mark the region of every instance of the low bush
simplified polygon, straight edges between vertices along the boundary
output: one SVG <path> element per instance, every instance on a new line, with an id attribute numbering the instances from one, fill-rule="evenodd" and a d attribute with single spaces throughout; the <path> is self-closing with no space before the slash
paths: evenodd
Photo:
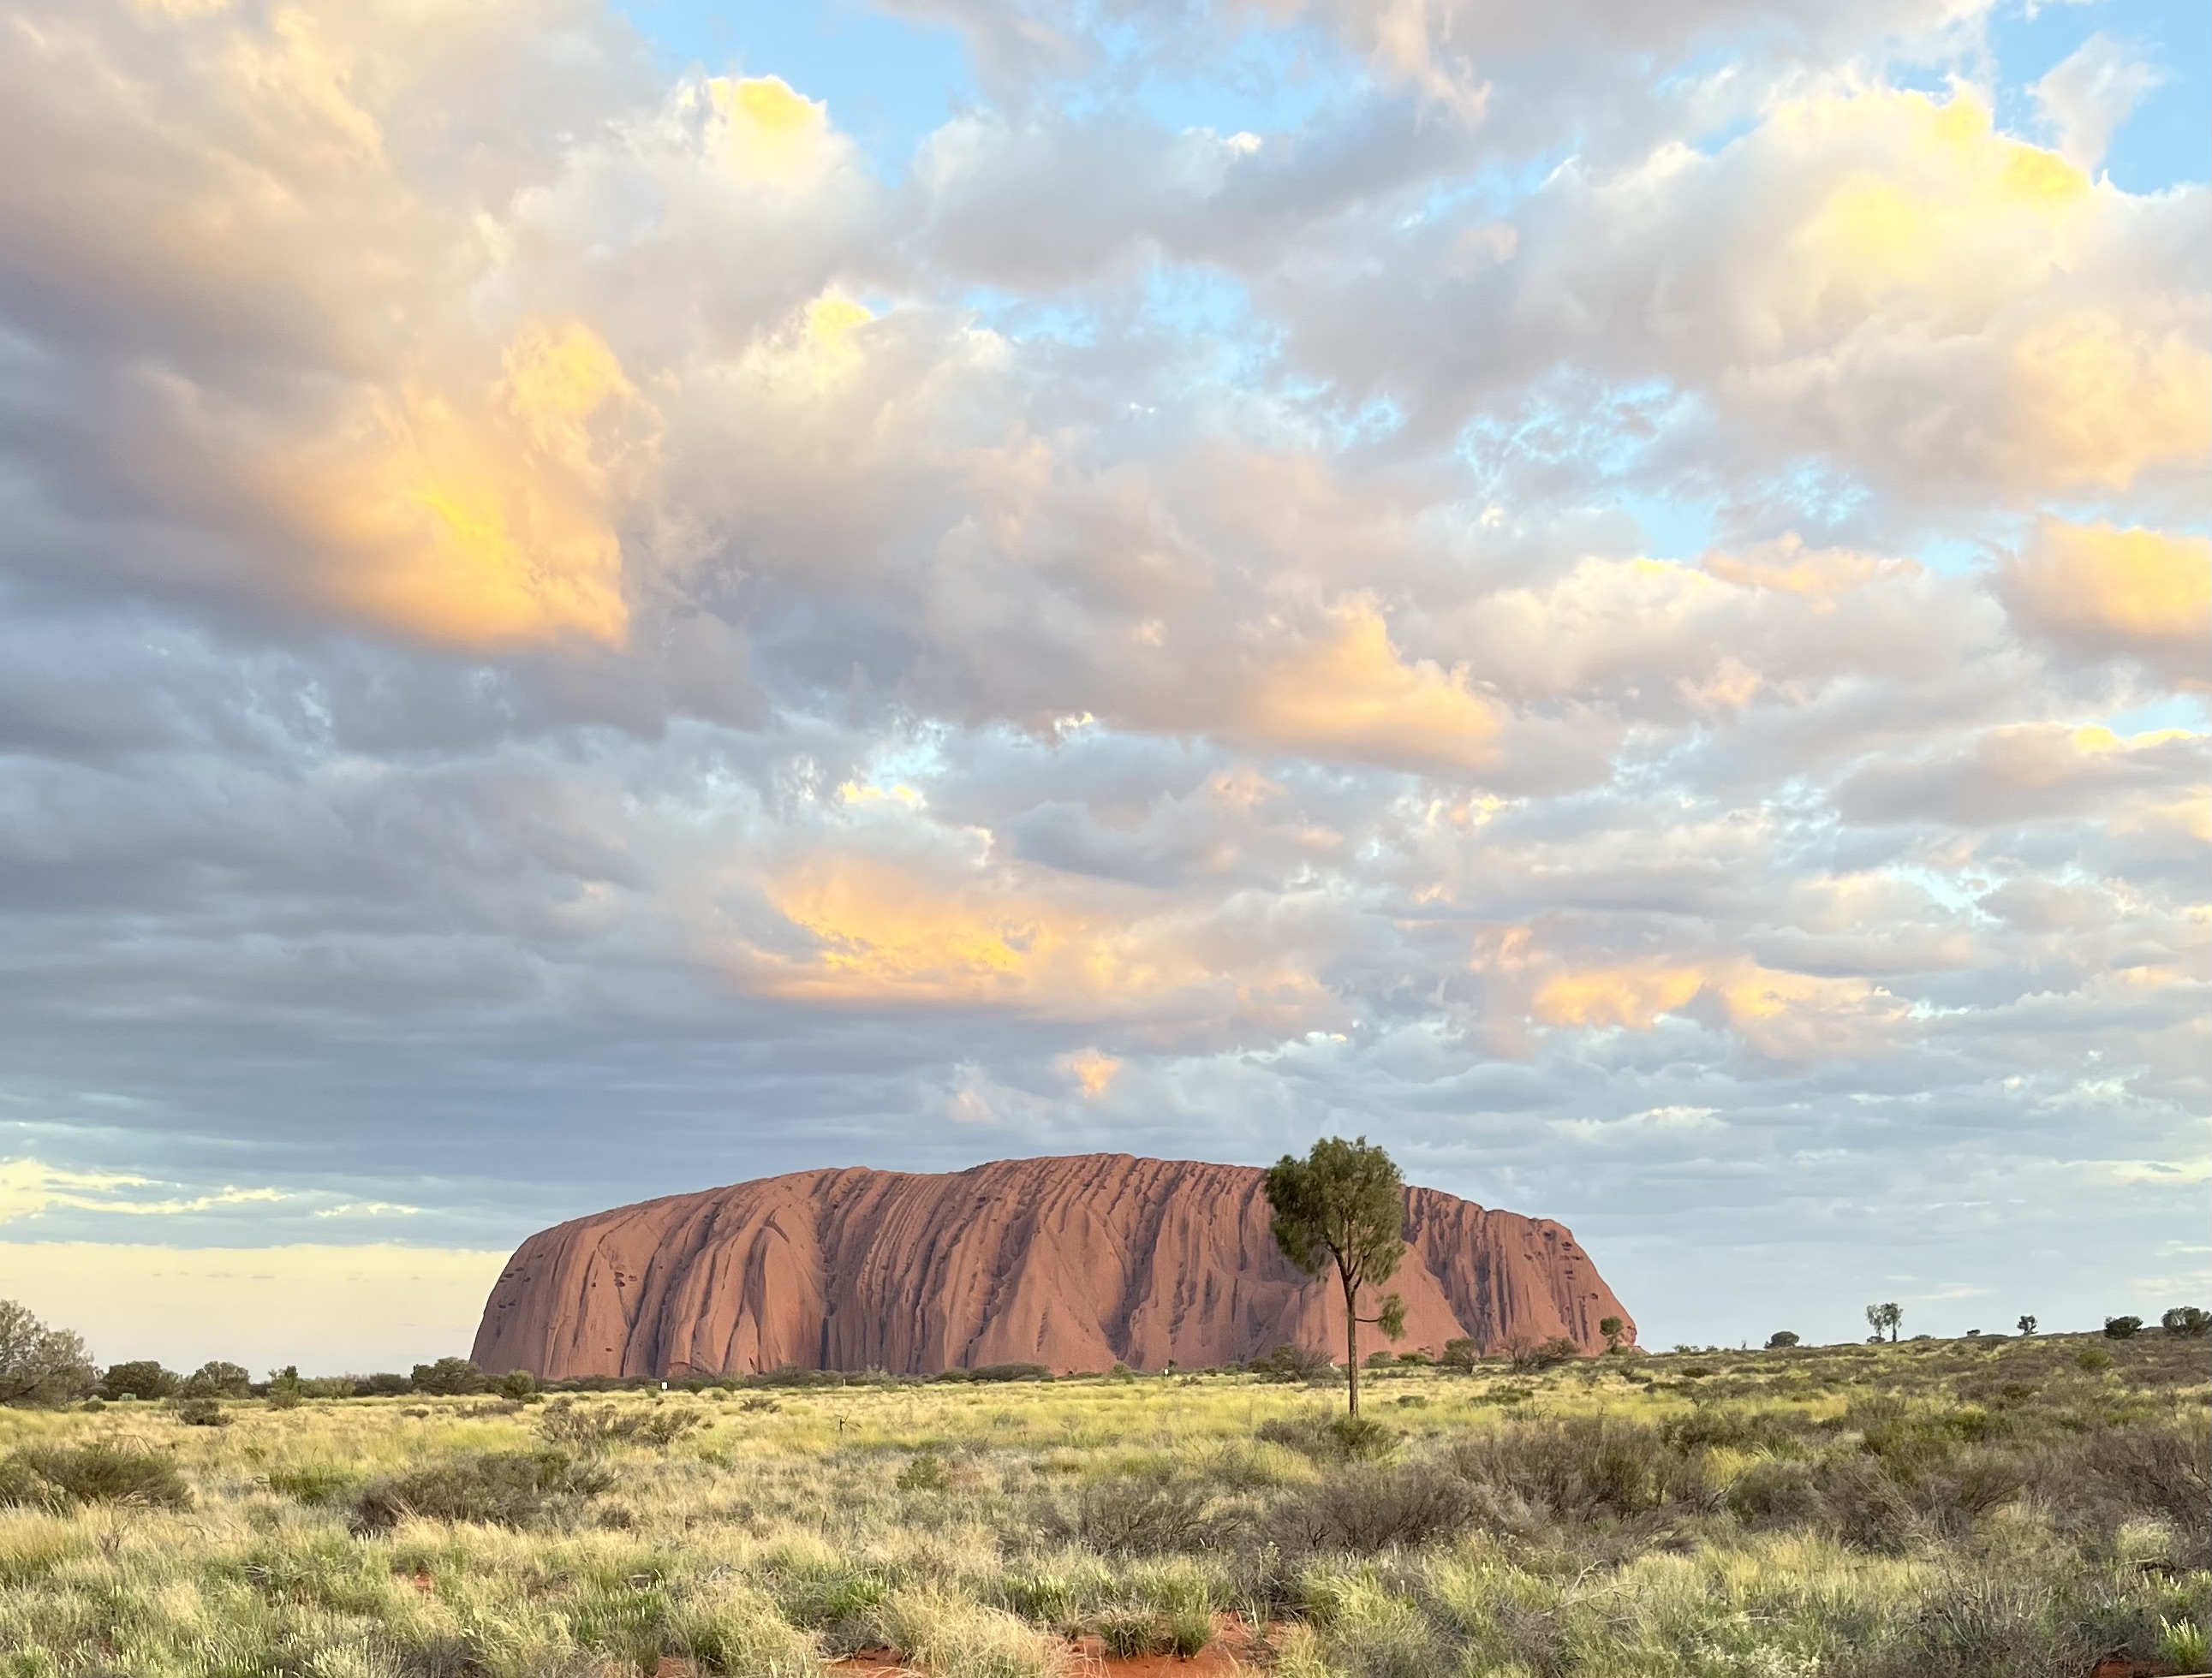
<path id="1" fill-rule="evenodd" d="M 337 1463 L 308 1463 L 272 1469 L 265 1478 L 271 1490 L 311 1506 L 341 1507 L 355 1500 L 362 1482 L 356 1474 Z"/>
<path id="2" fill-rule="evenodd" d="M 1255 1428 L 1255 1437 L 1320 1458 L 1365 1461 L 1381 1460 L 1396 1451 L 1403 1436 L 1387 1425 L 1367 1416 L 1326 1415 L 1309 1412 L 1304 1414 L 1270 1419 Z"/>
<path id="3" fill-rule="evenodd" d="M 1286 1343 L 1247 1366 L 1249 1372 L 1266 1381 L 1285 1384 L 1302 1384 L 1337 1375 L 1337 1369 L 1327 1354 Z"/>
<path id="4" fill-rule="evenodd" d="M 1205 1548 L 1212 1535 L 1207 1496 L 1203 1488 L 1188 1483 L 1120 1478 L 1105 1479 L 1085 1488 L 1078 1499 L 1072 1535 L 1100 1554 L 1116 1556 L 1150 1555 Z"/>
<path id="5" fill-rule="evenodd" d="M 948 1368 L 934 1378 L 938 1382 L 990 1384 L 996 1383 L 1051 1381 L 1055 1378 L 1048 1366 L 1036 1363 L 1010 1362 L 967 1368 Z"/>
<path id="6" fill-rule="evenodd" d="M 1481 1511 L 1477 1494 L 1466 1481 L 1424 1464 L 1398 1467 L 1355 1465 L 1286 1495 L 1276 1507 L 1271 1525 L 1311 1548 L 1371 1554 L 1395 1548 L 1409 1548 L 1449 1539 L 1475 1523 Z"/>
<path id="7" fill-rule="evenodd" d="M 637 1443 L 664 1451 L 673 1443 L 705 1424 L 705 1417 L 691 1408 L 659 1405 L 648 1408 L 621 1408 L 613 1404 L 582 1405 L 566 1396 L 550 1404 L 538 1420 L 537 1431 L 549 1444 L 587 1452 L 599 1451 L 616 1443 Z"/>
<path id="8" fill-rule="evenodd" d="M 173 1457 L 100 1441 L 78 1447 L 23 1446 L 0 1461 L 0 1505 L 37 1506 L 58 1511 L 84 1504 L 110 1504 L 133 1506 L 183 1508 L 191 1505 L 192 1496 Z"/>
<path id="9" fill-rule="evenodd" d="M 614 1483 L 611 1470 L 556 1451 L 479 1453 L 445 1458 L 372 1481 L 361 1493 L 355 1511 L 356 1524 L 366 1530 L 385 1531 L 410 1517 L 523 1527 L 570 1513 Z"/>
<path id="10" fill-rule="evenodd" d="M 179 1421 L 187 1426 L 222 1427 L 230 1425 L 233 1418 L 218 1400 L 210 1396 L 195 1396 L 181 1400 L 176 1407 Z"/>

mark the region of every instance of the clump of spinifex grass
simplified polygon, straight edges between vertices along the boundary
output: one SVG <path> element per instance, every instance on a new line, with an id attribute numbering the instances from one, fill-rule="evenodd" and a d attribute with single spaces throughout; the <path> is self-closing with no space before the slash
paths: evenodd
<path id="1" fill-rule="evenodd" d="M 1061 1669 L 1076 1634 L 1129 1651 L 1188 1651 L 1233 1617 L 1281 1675 L 1821 1675 L 1821 1678 L 2078 1673 L 2116 1649 L 2177 1667 L 2204 1645 L 2212 1449 L 2197 1345 L 2012 1340 L 1604 1359 L 1550 1369 L 1376 1370 L 1359 1439 L 1340 1438 L 1332 1394 L 1240 1375 L 781 1388 L 752 1408 L 744 1395 L 607 1393 L 557 1413 L 460 1400 L 309 1400 L 289 1410 L 234 1402 L 217 1427 L 149 1403 L 87 1413 L 0 1412 L 0 1486 L 43 1487 L 0 1509 L 0 1675 L 209 1674 L 555 1678 L 653 1671 L 668 1656 L 708 1673 L 799 1678 L 846 1652 L 888 1643 L 930 1673 L 1026 1678 Z"/>

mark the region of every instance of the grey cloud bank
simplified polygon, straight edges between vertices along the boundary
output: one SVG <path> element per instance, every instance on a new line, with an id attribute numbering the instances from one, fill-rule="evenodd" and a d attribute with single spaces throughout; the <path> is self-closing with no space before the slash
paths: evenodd
<path id="1" fill-rule="evenodd" d="M 1385 1141 L 1416 1181 L 1573 1224 L 1657 1342 L 1853 1333 L 1863 1297 L 1901 1297 L 1929 1329 L 2159 1306 L 2204 1283 L 2208 572 L 2201 508 L 2212 426 L 2203 185 L 2130 195 L 2078 167 L 2100 94 L 2074 88 L 2065 153 L 1996 127 L 1984 90 L 1911 91 L 1906 71 L 1980 62 L 1975 8 L 1674 9 L 1662 37 L 1514 36 L 1486 6 L 1279 8 L 1243 26 L 1323 31 L 1348 80 L 1302 130 L 1165 124 L 1128 80 L 1228 24 L 1200 8 L 1139 8 L 1132 38 L 1048 9 L 939 7 L 987 58 L 986 93 L 888 183 L 805 88 L 696 71 L 662 83 L 623 25 L 587 4 L 510 0 L 433 19 L 388 7 L 19 6 L 1 48 L 0 360 L 0 1237 L 188 1248 L 391 1242 L 475 1254 L 589 1207 L 825 1162 L 927 1168 L 1091 1148 L 1261 1161 L 1328 1129 Z M 1710 524 L 1701 553 L 1652 558 L 1636 520 L 1671 504 Z M 1729 51 L 1735 70 L 1694 89 L 1657 69 Z M 1200 326 L 1175 300 L 1184 282 L 1232 300 Z"/>

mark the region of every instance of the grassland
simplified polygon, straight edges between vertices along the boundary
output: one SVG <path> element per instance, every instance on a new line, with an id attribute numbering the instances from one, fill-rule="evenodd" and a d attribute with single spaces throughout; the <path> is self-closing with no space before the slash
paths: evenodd
<path id="1" fill-rule="evenodd" d="M 2116 1651 L 2145 1671 L 2202 1669 L 2208 1584 L 2207 1342 L 2152 1334 L 2128 1342 L 2063 1337 L 1605 1359 L 1541 1372 L 1401 1370 L 1377 1376 L 1368 1409 L 1389 1431 L 1352 1451 L 1325 1425 L 1341 1394 L 1237 1375 L 1068 1378 L 1050 1384 L 637 1393 L 521 1403 L 482 1399 L 235 1402 L 200 1426 L 161 1404 L 1 1415 L 0 1675 L 529 1678 L 682 1670 L 794 1678 L 865 1647 L 895 1645 L 914 1669 L 954 1678 L 1023 1678 L 1075 1669 L 1069 1637 L 1087 1633 L 1120 1651 L 1191 1649 L 1230 1636 L 1247 1664 L 1297 1678 L 1467 1674 L 1825 1678 L 2078 1678 Z"/>

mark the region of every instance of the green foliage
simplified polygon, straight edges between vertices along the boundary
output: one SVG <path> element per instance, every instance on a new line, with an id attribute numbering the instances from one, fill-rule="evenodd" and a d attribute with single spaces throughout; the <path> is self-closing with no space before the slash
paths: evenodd
<path id="1" fill-rule="evenodd" d="M 1403 1336 L 1404 1305 L 1395 1293 L 1385 1296 L 1376 1317 L 1359 1316 L 1361 1290 L 1384 1281 L 1395 1273 L 1404 1249 L 1404 1190 L 1401 1175 L 1385 1151 L 1360 1137 L 1349 1143 L 1340 1138 L 1318 1139 L 1304 1160 L 1285 1154 L 1267 1173 L 1264 1188 L 1273 1215 L 1273 1233 L 1279 1248 L 1293 1264 L 1311 1276 L 1334 1263 L 1345 1298 L 1351 1414 L 1357 1414 L 1358 1403 L 1358 1327 L 1363 1321 L 1376 1324 L 1393 1341 Z"/>
<path id="2" fill-rule="evenodd" d="M 0 1461 L 0 1504 L 61 1509 L 81 1504 L 114 1504 L 145 1507 L 184 1508 L 191 1503 L 191 1494 L 172 1457 L 100 1440 L 82 1446 L 23 1446 Z"/>
<path id="3" fill-rule="evenodd" d="M 1902 1306 L 1894 1301 L 1868 1305 L 1865 1310 L 1865 1317 L 1873 1330 L 1873 1338 L 1878 1342 L 1886 1335 L 1891 1343 L 1896 1343 L 1903 1316 Z"/>
<path id="4" fill-rule="evenodd" d="M 1577 1360 L 1581 1354 L 1579 1347 L 1572 1341 L 1564 1336 L 1554 1336 L 1541 1342 L 1533 1342 L 1524 1340 L 1516 1342 L 1508 1350 L 1513 1369 L 1522 1372 L 1538 1371 L 1554 1367 Z"/>
<path id="5" fill-rule="evenodd" d="M 1771 1335 L 1765 1345 L 1765 1349 L 1771 1350 L 1785 1349 L 1796 1347 L 1801 1343 L 1801 1337 L 1796 1332 L 1785 1330 L 1777 1331 Z"/>
<path id="6" fill-rule="evenodd" d="M 222 1360 L 210 1360 L 185 1378 L 179 1391 L 186 1398 L 246 1398 L 251 1391 L 251 1377 L 242 1366 Z"/>
<path id="7" fill-rule="evenodd" d="M 1445 1342 L 1441 1360 L 1442 1367 L 1459 1372 L 1470 1372 L 1480 1363 L 1482 1355 L 1479 1342 L 1469 1337 L 1456 1337 Z"/>
<path id="8" fill-rule="evenodd" d="M 944 1490 L 950 1481 L 943 1457 L 935 1451 L 925 1450 L 917 1452 L 903 1465 L 896 1480 L 898 1489 L 903 1492 L 928 1492 Z"/>
<path id="9" fill-rule="evenodd" d="M 521 1528 L 566 1511 L 610 1488 L 615 1478 L 610 1470 L 556 1451 L 479 1452 L 437 1460 L 374 1480 L 362 1490 L 356 1506 L 356 1518 L 366 1530 L 390 1530 L 404 1518 L 477 1522 Z"/>
<path id="10" fill-rule="evenodd" d="M 447 1356 L 428 1364 L 418 1364 L 413 1366 L 410 1380 L 415 1393 L 445 1396 L 466 1396 L 483 1393 L 489 1384 L 485 1375 L 472 1360 L 457 1356 Z"/>
<path id="11" fill-rule="evenodd" d="M 97 1378 L 81 1337 L 70 1331 L 50 1328 L 27 1308 L 12 1300 L 0 1299 L 0 1406 L 51 1406 L 67 1403 L 93 1390 Z"/>
<path id="12" fill-rule="evenodd" d="M 412 1380 L 407 1376 L 392 1371 L 368 1375 L 357 1384 L 357 1390 L 361 1395 L 378 1396 L 403 1396 L 413 1390 Z"/>
<path id="13" fill-rule="evenodd" d="M 163 1399 L 176 1392 L 180 1384 L 179 1377 L 153 1360 L 125 1360 L 111 1366 L 102 1372 L 99 1384 L 99 1396 L 112 1402 L 128 1396 L 143 1400 Z"/>
<path id="14" fill-rule="evenodd" d="M 593 1454 L 617 1443 L 635 1443 L 663 1451 L 693 1431 L 706 1425 L 706 1416 L 688 1406 L 657 1404 L 649 1408 L 623 1408 L 609 1403 L 586 1406 L 567 1396 L 554 1401 L 538 1418 L 538 1432 L 550 1445 Z"/>
<path id="15" fill-rule="evenodd" d="M 177 1404 L 177 1414 L 180 1421 L 188 1426 L 210 1427 L 228 1427 L 234 1419 L 218 1399 L 204 1396 L 182 1398 Z"/>
<path id="16" fill-rule="evenodd" d="M 1285 1384 L 1304 1383 L 1329 1378 L 1336 1375 L 1335 1365 L 1322 1353 L 1286 1343 L 1247 1366 L 1249 1372 L 1266 1381 Z"/>
<path id="17" fill-rule="evenodd" d="M 2142 1330 L 2142 1323 L 2139 1317 L 2128 1315 L 2106 1318 L 2104 1321 L 2103 1333 L 2108 1339 L 2131 1339 Z"/>
<path id="18" fill-rule="evenodd" d="M 1055 1378 L 1048 1366 L 1027 1362 L 1010 1362 L 966 1368 L 947 1368 L 933 1378 L 946 1383 L 991 1384 L 1013 1382 L 1050 1381 Z"/>
<path id="19" fill-rule="evenodd" d="M 2081 1349 L 2075 1358 L 2075 1366 L 2084 1372 L 2100 1373 L 2112 1368 L 2113 1361 L 2111 1353 L 2093 1347 Z"/>
<path id="20" fill-rule="evenodd" d="M 266 1478 L 271 1490 L 311 1506 L 337 1508 L 353 1503 L 362 1487 L 361 1476 L 344 1465 L 325 1462 L 312 1462 L 271 1469 Z"/>
<path id="21" fill-rule="evenodd" d="M 2037 1332 L 2038 1318 L 2031 1314 L 2023 1314 L 2016 1321 L 2016 1330 L 2024 1336 L 2032 1336 Z"/>
<path id="22" fill-rule="evenodd" d="M 1626 1325 L 1624 1319 L 1617 1315 L 1608 1315 L 1600 1320 L 1598 1326 L 1601 1335 L 1606 1339 L 1607 1352 L 1617 1352 L 1623 1343 L 1626 1332 Z"/>
<path id="23" fill-rule="evenodd" d="M 511 1401 L 526 1401 L 535 1397 L 538 1390 L 535 1378 L 529 1371 L 518 1369 L 510 1371 L 498 1378 L 495 1389 L 501 1396 Z"/>
<path id="24" fill-rule="evenodd" d="M 2212 1333 L 2212 1313 L 2196 1306 L 2171 1307 L 2161 1315 L 2161 1328 L 2166 1333 L 2186 1336 L 2203 1336 Z"/>

